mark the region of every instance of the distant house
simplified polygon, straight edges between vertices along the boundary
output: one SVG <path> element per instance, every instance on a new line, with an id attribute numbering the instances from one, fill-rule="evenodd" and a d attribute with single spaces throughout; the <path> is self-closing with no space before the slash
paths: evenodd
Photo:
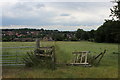
<path id="1" fill-rule="evenodd" d="M 34 35 L 38 35 L 39 33 L 39 31 L 32 31 L 31 34 Z"/>
<path id="2" fill-rule="evenodd" d="M 14 38 L 13 41 L 17 41 L 26 42 L 31 42 L 36 40 L 33 38 Z"/>
<path id="3" fill-rule="evenodd" d="M 15 32 L 9 31 L 7 31 L 6 34 L 7 35 L 11 36 L 15 34 Z"/>
<path id="4" fill-rule="evenodd" d="M 43 41 L 53 41 L 52 37 L 43 37 Z"/>

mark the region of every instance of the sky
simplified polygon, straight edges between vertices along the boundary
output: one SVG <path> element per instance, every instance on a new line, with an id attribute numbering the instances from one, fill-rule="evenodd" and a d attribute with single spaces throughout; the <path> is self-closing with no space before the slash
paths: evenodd
<path id="1" fill-rule="evenodd" d="M 0 2 L 0 18 L 1 18 L 0 22 L 1 22 L 0 26 L 1 26 L 0 28 L 7 29 L 5 28 L 10 29 L 17 28 L 15 29 L 22 28 L 34 28 L 38 29 L 42 28 L 45 29 L 54 30 L 56 29 L 62 31 L 73 31 L 79 29 L 77 28 L 83 29 L 88 31 L 89 30 L 96 29 L 101 25 L 103 24 L 105 19 L 109 19 L 110 12 L 110 8 L 112 8 L 113 4 L 113 3 L 108 0 L 101 1 L 101 0 L 80 0 L 71 0 L 71 1 L 66 0 L 59 2 L 57 1 L 59 0 L 53 0 L 49 1 L 47 0 L 41 1 L 31 0 L 33 1 L 12 0 L 10 3 L 10 0 L 4 0 L 4 2 Z"/>

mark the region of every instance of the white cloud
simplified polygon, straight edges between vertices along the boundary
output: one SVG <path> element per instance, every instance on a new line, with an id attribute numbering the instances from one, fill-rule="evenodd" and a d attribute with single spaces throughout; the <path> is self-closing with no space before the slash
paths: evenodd
<path id="1" fill-rule="evenodd" d="M 11 25 L 9 26 L 0 26 L 0 29 L 13 29 L 26 28 L 32 28 L 36 27 L 36 29 L 41 29 L 42 28 L 48 30 L 55 30 L 66 31 L 70 30 L 68 31 L 76 31 L 78 28 L 83 29 L 87 31 L 89 31 L 93 29 L 93 27 L 94 27 L 95 31 L 99 26 L 68 26 L 59 25 L 55 25 L 49 26 L 51 25 L 45 26 L 35 26 L 21 25 Z"/>
<path id="2" fill-rule="evenodd" d="M 4 1 L 0 1 L 1 2 L 110 2 L 112 0 L 2 0 Z"/>
<path id="3" fill-rule="evenodd" d="M 47 28 L 49 26 L 45 26 L 48 25 L 67 25 L 67 27 L 63 26 L 53 26 L 55 27 L 50 26 L 49 29 L 56 29 L 56 28 L 60 30 L 74 30 L 79 27 L 78 26 L 82 25 L 83 25 L 81 28 L 83 28 L 84 25 L 85 30 L 94 29 L 96 29 L 96 27 L 92 27 L 97 25 L 98 26 L 102 24 L 104 20 L 104 19 L 109 17 L 110 11 L 109 9 L 112 5 L 112 3 L 108 2 L 109 3 L 104 2 L 106 3 L 91 2 L 85 3 L 82 2 L 78 3 L 54 3 L 36 2 L 19 2 L 15 1 L 17 2 L 7 2 L 1 5 L 1 6 L 3 10 L 3 25 L 41 25 L 46 25 L 43 27 Z M 73 26 L 78 25 L 76 26 L 78 27 L 70 27 L 70 25 Z M 36 28 L 38 27 L 32 26 L 30 26 Z M 89 26 L 90 27 L 85 27 L 85 26 Z M 64 16 L 60 16 L 63 15 L 64 13 Z M 12 27 L 11 27 L 9 28 L 14 28 Z M 69 25 L 69 29 L 68 27 Z"/>

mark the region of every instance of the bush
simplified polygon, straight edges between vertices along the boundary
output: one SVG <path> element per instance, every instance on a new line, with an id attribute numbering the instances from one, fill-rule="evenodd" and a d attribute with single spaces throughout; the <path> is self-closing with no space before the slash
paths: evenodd
<path id="1" fill-rule="evenodd" d="M 27 52 L 27 54 L 23 59 L 26 67 L 35 67 L 44 68 L 53 69 L 54 67 L 54 65 L 52 61 L 52 58 L 48 56 L 43 56 L 35 55 L 34 52 Z"/>

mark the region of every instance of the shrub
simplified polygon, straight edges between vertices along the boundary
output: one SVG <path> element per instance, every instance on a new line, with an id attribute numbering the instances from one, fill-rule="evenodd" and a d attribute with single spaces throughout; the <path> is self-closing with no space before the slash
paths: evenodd
<path id="1" fill-rule="evenodd" d="M 48 56 L 40 56 L 33 53 L 35 52 L 27 52 L 26 56 L 23 58 L 24 62 L 26 67 L 35 67 L 44 68 L 53 69 L 54 68 L 52 60 L 52 58 Z"/>

